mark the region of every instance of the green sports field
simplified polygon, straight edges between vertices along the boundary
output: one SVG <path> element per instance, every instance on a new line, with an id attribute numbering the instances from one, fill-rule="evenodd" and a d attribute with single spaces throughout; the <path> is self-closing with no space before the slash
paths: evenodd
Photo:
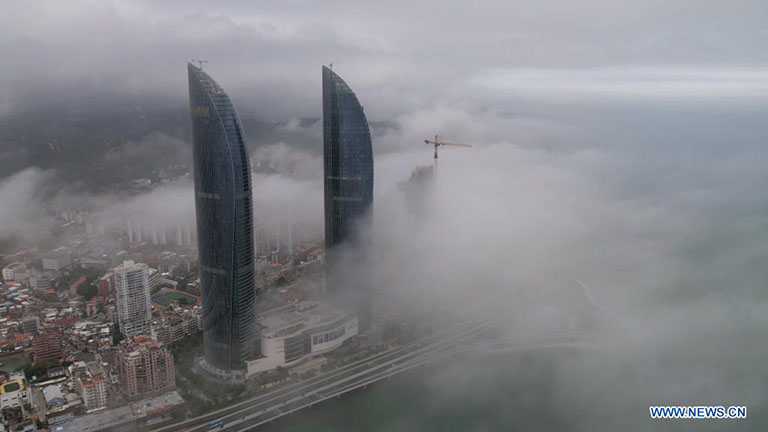
<path id="1" fill-rule="evenodd" d="M 151 297 L 152 302 L 159 305 L 163 307 L 169 307 L 171 303 L 175 302 L 180 300 L 186 298 L 188 304 L 197 304 L 197 298 L 193 295 L 178 291 L 163 291 Z"/>

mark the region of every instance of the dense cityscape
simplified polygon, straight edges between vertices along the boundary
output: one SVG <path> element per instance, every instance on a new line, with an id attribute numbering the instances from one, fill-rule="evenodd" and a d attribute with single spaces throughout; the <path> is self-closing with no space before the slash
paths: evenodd
<path id="1" fill-rule="evenodd" d="M 533 0 L 465 2 L 429 0 L 372 2 L 298 0 L 270 1 L 27 0 L 4 3 L 0 19 L 0 328 L 0 432 L 265 432 L 707 431 L 768 429 L 768 289 L 768 171 L 765 166 L 768 106 L 768 55 L 762 46 L 768 14 L 764 1 L 748 0 L 734 5 L 690 0 L 632 2 L 589 0 L 574 3 Z"/>
<path id="2" fill-rule="evenodd" d="M 252 168 L 238 116 L 224 89 L 198 66 L 189 63 L 190 102 L 194 133 L 194 172 L 197 203 L 197 229 L 183 219 L 174 226 L 146 226 L 139 215 L 124 215 L 123 227 L 107 231 L 93 223 L 87 211 L 60 208 L 56 218 L 71 240 L 48 251 L 31 248 L 3 257 L 2 351 L 7 374 L 0 405 L 11 430 L 97 431 L 118 428 L 145 428 L 203 414 L 292 379 L 311 376 L 365 353 L 384 349 L 380 333 L 371 332 L 370 284 L 348 287 L 340 275 L 339 259 L 325 252 L 352 246 L 358 252 L 362 246 L 356 223 L 365 218 L 373 197 L 373 160 L 367 120 L 351 88 L 328 67 L 323 67 L 324 144 L 326 173 L 325 236 L 291 224 L 269 236 L 254 236 L 250 181 Z M 358 334 L 353 348 L 336 358 L 327 355 Z M 154 187 L 150 179 L 135 179 L 130 187 L 142 190 Z M 119 245 L 119 250 L 105 248 L 104 244 Z"/>

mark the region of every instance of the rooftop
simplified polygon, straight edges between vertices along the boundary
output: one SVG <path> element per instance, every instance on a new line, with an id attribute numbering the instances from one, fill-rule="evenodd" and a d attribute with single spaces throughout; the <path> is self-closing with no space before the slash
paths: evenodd
<path id="1" fill-rule="evenodd" d="M 61 398 L 62 400 L 64 397 L 62 391 L 58 385 L 49 385 L 44 388 L 43 391 L 46 402 L 50 403 L 52 400 Z"/>
<path id="2" fill-rule="evenodd" d="M 154 349 L 158 349 L 163 347 L 163 344 L 157 342 L 150 337 L 141 335 L 130 338 L 126 340 L 120 345 L 120 349 L 125 352 L 133 353 L 137 353 L 141 350 Z"/>
<path id="3" fill-rule="evenodd" d="M 335 321 L 344 317 L 348 313 L 323 302 L 311 301 L 286 306 L 268 311 L 264 312 L 259 318 L 257 322 L 260 328 L 262 334 L 268 337 L 281 337 L 300 332 L 306 329 Z"/>
<path id="4" fill-rule="evenodd" d="M 24 389 L 24 382 L 21 380 L 14 380 L 16 381 L 5 382 L 0 388 L 0 393 L 5 394 L 18 391 Z"/>
<path id="5" fill-rule="evenodd" d="M 127 406 L 105 410 L 97 413 L 79 416 L 72 420 L 52 428 L 52 432 L 91 432 L 108 429 L 126 423 L 144 418 L 153 416 L 171 408 L 184 404 L 184 399 L 175 391 L 166 394 L 136 402 Z"/>

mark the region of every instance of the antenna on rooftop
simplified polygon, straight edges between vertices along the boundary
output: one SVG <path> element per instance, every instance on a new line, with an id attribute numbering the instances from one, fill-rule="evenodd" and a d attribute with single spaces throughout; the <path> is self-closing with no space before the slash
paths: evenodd
<path id="1" fill-rule="evenodd" d="M 190 60 L 194 63 L 197 63 L 199 68 L 202 70 L 203 63 L 208 63 L 208 61 L 206 60 L 199 60 L 194 59 Z"/>
<path id="2" fill-rule="evenodd" d="M 333 62 L 330 62 L 329 65 L 329 67 L 332 71 L 333 67 Z"/>

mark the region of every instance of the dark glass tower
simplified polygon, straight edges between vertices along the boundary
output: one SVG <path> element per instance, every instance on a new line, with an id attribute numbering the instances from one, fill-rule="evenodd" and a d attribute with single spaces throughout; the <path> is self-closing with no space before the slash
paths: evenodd
<path id="1" fill-rule="evenodd" d="M 193 131 L 194 175 L 204 334 L 204 350 L 206 365 L 224 372 L 245 369 L 245 362 L 254 357 L 256 335 L 254 311 L 257 293 L 255 284 L 252 201 L 250 163 L 240 120 L 228 95 L 209 75 L 190 63 L 188 69 L 190 103 Z"/>
<path id="2" fill-rule="evenodd" d="M 353 91 L 337 74 L 323 65 L 322 72 L 323 89 L 324 173 L 325 231 L 326 259 L 326 287 L 331 292 L 349 284 L 337 279 L 329 278 L 334 272 L 338 259 L 335 248 L 344 243 L 354 246 L 359 245 L 360 241 L 357 228 L 363 218 L 371 208 L 373 200 L 373 154 L 369 126 L 363 109 Z M 367 329 L 370 313 L 370 285 L 362 276 L 361 281 L 346 289 L 351 289 L 360 302 L 359 320 L 361 329 Z"/>

